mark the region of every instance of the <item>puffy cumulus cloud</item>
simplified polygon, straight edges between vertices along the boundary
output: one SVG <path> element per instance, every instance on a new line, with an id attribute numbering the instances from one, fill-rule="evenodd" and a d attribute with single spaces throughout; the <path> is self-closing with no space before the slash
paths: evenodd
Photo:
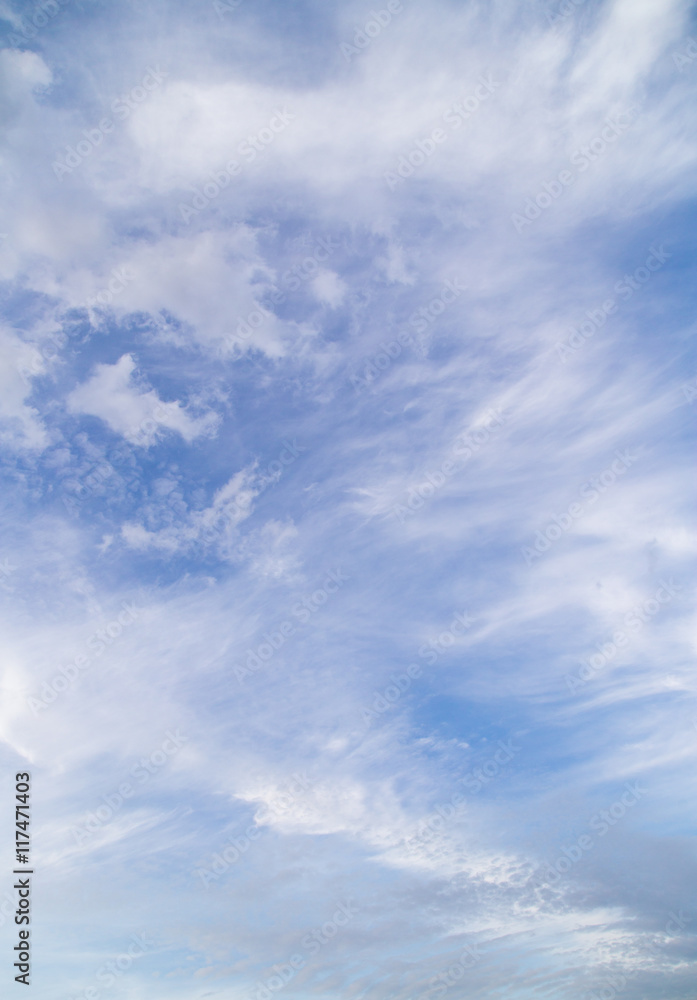
<path id="1" fill-rule="evenodd" d="M 336 273 L 326 270 L 322 270 L 312 282 L 312 290 L 319 301 L 328 305 L 333 308 L 337 307 L 343 302 L 348 290 L 348 286 Z"/>
<path id="2" fill-rule="evenodd" d="M 0 49 L 0 86 L 3 96 L 2 117 L 5 128 L 12 129 L 24 110 L 36 107 L 36 93 L 43 91 L 52 83 L 52 72 L 38 53 L 13 49 Z M 11 138 L 11 132 L 6 137 L 6 141 Z"/>
<path id="3" fill-rule="evenodd" d="M 378 805 L 380 813 L 386 809 L 385 794 L 393 801 L 392 791 L 387 788 L 371 790 L 352 778 L 336 779 L 330 782 L 308 778 L 295 779 L 288 792 L 284 775 L 283 782 L 275 782 L 267 778 L 244 790 L 237 792 L 237 798 L 259 806 L 255 814 L 257 824 L 274 826 L 282 831 L 308 834 L 353 833 L 365 832 L 368 825 L 379 824 L 380 818 L 373 810 Z M 374 794 L 376 801 L 370 801 Z"/>
<path id="4" fill-rule="evenodd" d="M 39 451 L 46 447 L 49 439 L 38 410 L 26 402 L 33 390 L 32 377 L 46 372 L 47 364 L 37 347 L 20 339 L 16 332 L 0 324 L 0 438 L 5 446 L 17 450 L 25 449 Z"/>
<path id="5" fill-rule="evenodd" d="M 241 224 L 228 232 L 204 232 L 191 237 L 170 237 L 132 247 L 130 253 L 121 257 L 121 265 L 129 268 L 132 276 L 124 288 L 113 300 L 113 308 L 120 312 L 141 310 L 157 316 L 164 308 L 188 326 L 188 341 L 220 357 L 255 349 L 277 358 L 285 353 L 284 326 L 270 310 L 261 306 L 259 300 L 271 283 L 273 271 L 264 261 L 257 250 L 255 232 L 250 228 Z"/>
<path id="6" fill-rule="evenodd" d="M 157 440 L 162 428 L 179 434 L 188 444 L 202 436 L 210 436 L 216 432 L 219 418 L 211 412 L 194 418 L 179 401 L 164 402 L 155 391 L 138 386 L 132 377 L 136 369 L 135 359 L 129 354 L 124 354 L 114 365 L 98 364 L 94 374 L 70 393 L 66 401 L 70 413 L 94 416 L 102 420 L 116 433 L 125 437 L 128 442 L 148 448 Z"/>
<path id="7" fill-rule="evenodd" d="M 297 117 L 289 102 L 287 90 L 242 81 L 208 84 L 185 78 L 171 79 L 129 122 L 129 136 L 134 152 L 140 160 L 139 182 L 153 193 L 160 194 L 175 190 L 183 192 L 195 184 L 203 184 L 210 174 L 215 181 L 215 172 L 224 170 L 230 160 L 236 163 L 227 180 L 236 186 L 249 175 L 253 177 L 268 159 L 278 162 L 278 145 L 284 143 L 286 129 L 292 129 Z M 122 196 L 129 189 L 121 187 Z"/>
<path id="8" fill-rule="evenodd" d="M 0 49 L 0 68 L 4 67 L 6 77 L 13 81 L 4 94 L 4 106 L 9 119 L 2 142 L 5 190 L 2 229 L 8 236 L 0 245 L 0 274 L 7 279 L 22 282 L 28 287 L 70 302 L 72 281 L 81 268 L 98 266 L 110 260 L 113 239 L 112 222 L 103 200 L 85 186 L 82 168 L 78 168 L 71 182 L 61 184 L 54 175 L 50 162 L 78 144 L 91 148 L 85 137 L 93 123 L 88 112 L 65 107 L 56 97 L 56 88 L 52 73 L 36 53 Z"/>
<path id="9" fill-rule="evenodd" d="M 147 314 L 161 337 L 180 346 L 196 348 L 219 360 L 258 350 L 272 358 L 280 358 L 300 336 L 296 325 L 282 322 L 271 309 L 259 302 L 275 280 L 275 271 L 258 252 L 256 230 L 241 223 L 227 231 L 213 231 L 135 241 L 112 246 L 92 262 L 83 261 L 70 268 L 44 269 L 34 276 L 33 286 L 58 302 L 60 315 L 68 308 L 86 309 L 95 326 L 111 315 L 124 322 L 133 313 Z M 177 324 L 176 334 L 162 315 L 173 317 Z"/>
<path id="10" fill-rule="evenodd" d="M 7 48 L 0 50 L 0 88 L 3 98 L 4 130 L 0 143 L 3 165 L 4 198 L 1 227 L 5 238 L 0 241 L 0 276 L 7 280 L 18 281 L 41 292 L 54 288 L 65 265 L 71 270 L 80 266 L 81 259 L 100 257 L 108 242 L 104 209 L 86 191 L 67 192 L 59 187 L 46 170 L 46 145 L 59 142 L 70 119 L 69 113 L 52 102 L 55 84 L 53 71 L 46 62 L 47 57 L 34 52 Z"/>

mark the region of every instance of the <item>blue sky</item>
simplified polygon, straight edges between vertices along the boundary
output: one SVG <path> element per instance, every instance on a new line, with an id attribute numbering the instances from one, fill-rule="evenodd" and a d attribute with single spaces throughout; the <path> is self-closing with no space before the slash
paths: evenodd
<path id="1" fill-rule="evenodd" d="M 694 588 L 694 308 L 697 33 L 694 7 L 682 0 L 407 4 L 59 0 L 0 4 L 3 205 L 0 217 L 2 530 L 1 534 L 3 838 L 11 844 L 14 772 L 31 770 L 34 790 L 33 993 L 54 1000 L 268 1000 L 441 998 L 687 1000 L 695 995 Z M 10 981 L 12 875 L 7 864 L 0 887 L 0 932 Z"/>

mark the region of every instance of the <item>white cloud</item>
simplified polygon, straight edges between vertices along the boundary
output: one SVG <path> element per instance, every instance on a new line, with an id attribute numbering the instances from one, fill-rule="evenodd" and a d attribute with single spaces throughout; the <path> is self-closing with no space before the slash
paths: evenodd
<path id="1" fill-rule="evenodd" d="M 155 391 L 139 388 L 132 379 L 136 366 L 132 356 L 126 353 L 114 365 L 98 364 L 94 374 L 67 397 L 67 405 L 70 412 L 86 414 L 100 418 L 115 432 L 123 436 L 131 443 L 145 447 L 152 445 L 159 437 L 161 428 L 177 432 L 188 444 L 201 436 L 211 436 L 217 428 L 218 417 L 210 412 L 200 417 L 192 417 L 179 401 L 164 402 Z"/>
<path id="2" fill-rule="evenodd" d="M 269 310 L 260 310 L 258 298 L 270 284 L 271 272 L 258 254 L 254 232 L 249 228 L 241 225 L 228 232 L 206 232 L 186 237 L 165 237 L 158 241 L 133 245 L 129 254 L 121 255 L 120 264 L 129 268 L 134 276 L 113 301 L 113 308 L 121 313 L 140 310 L 156 315 L 165 308 L 190 327 L 186 339 L 202 346 L 219 356 L 255 348 L 277 358 L 284 353 L 282 336 L 283 326 Z M 107 282 L 102 278 L 94 281 L 98 288 L 101 281 Z"/>
<path id="3" fill-rule="evenodd" d="M 322 270 L 312 282 L 312 288 L 315 295 L 319 301 L 335 308 L 341 304 L 345 297 L 348 290 L 346 283 L 335 273 L 331 271 Z"/>
<path id="4" fill-rule="evenodd" d="M 12 330 L 0 325 L 0 440 L 7 446 L 16 449 L 42 450 L 48 444 L 48 437 L 38 411 L 26 402 L 33 389 L 31 380 L 34 376 L 43 374 L 47 369 L 46 360 L 36 346 L 23 342 Z"/>
<path id="5" fill-rule="evenodd" d="M 44 89 L 52 82 L 52 72 L 39 54 L 34 52 L 5 48 L 0 51 L 0 84 L 4 97 L 3 115 L 6 123 L 12 120 L 23 106 L 33 106 L 36 89 Z"/>
<path id="6" fill-rule="evenodd" d="M 202 510 L 187 511 L 178 523 L 155 530 L 148 530 L 139 522 L 128 522 L 122 528 L 122 537 L 128 546 L 139 551 L 157 549 L 171 554 L 190 551 L 194 546 L 214 547 L 221 558 L 233 558 L 239 551 L 239 543 L 236 530 L 239 524 L 250 516 L 253 510 L 253 500 L 268 484 L 270 478 L 256 473 L 256 466 L 252 465 L 238 472 L 216 491 L 210 506 Z"/>

